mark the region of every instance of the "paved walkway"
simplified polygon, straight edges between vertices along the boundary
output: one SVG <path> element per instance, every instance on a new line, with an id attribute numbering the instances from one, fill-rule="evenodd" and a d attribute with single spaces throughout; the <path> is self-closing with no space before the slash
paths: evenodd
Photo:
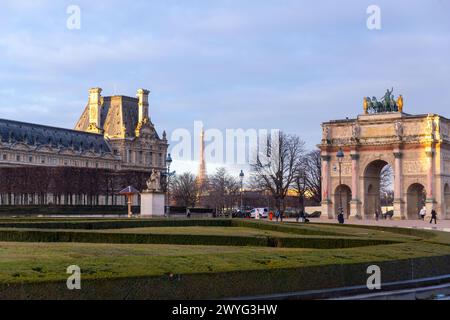
<path id="1" fill-rule="evenodd" d="M 381 220 L 377 221 L 373 220 L 364 220 L 352 219 L 344 221 L 346 224 L 361 225 L 380 226 L 391 227 L 414 228 L 429 230 L 438 230 L 443 231 L 450 232 L 450 220 L 438 220 L 436 226 L 434 223 L 432 224 L 429 223 L 429 218 L 424 221 L 418 220 Z M 337 220 L 320 218 L 321 219 L 310 219 L 311 222 L 316 223 L 338 223 Z"/>

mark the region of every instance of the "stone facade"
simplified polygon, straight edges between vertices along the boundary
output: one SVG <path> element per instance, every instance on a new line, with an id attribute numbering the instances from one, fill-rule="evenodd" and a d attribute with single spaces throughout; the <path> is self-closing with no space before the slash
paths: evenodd
<path id="1" fill-rule="evenodd" d="M 136 98 L 123 96 L 101 97 L 101 88 L 94 88 L 89 90 L 88 102 L 74 130 L 0 119 L 0 168 L 35 167 L 58 167 L 104 169 L 114 172 L 141 172 L 150 174 L 152 168 L 161 171 L 165 170 L 165 162 L 168 146 L 165 131 L 161 138 L 156 131 L 149 115 L 149 90 L 139 89 Z"/>
<path id="2" fill-rule="evenodd" d="M 389 164 L 394 171 L 394 215 L 402 219 L 417 219 L 420 206 L 425 205 L 429 214 L 433 208 L 437 211 L 440 218 L 450 218 L 450 120 L 436 114 L 416 115 L 395 112 L 361 115 L 354 119 L 331 121 L 322 124 L 323 134 L 322 141 L 319 147 L 322 153 L 322 213 L 334 218 L 342 200 L 342 207 L 346 216 L 373 219 L 375 210 L 379 205 L 380 173 L 383 167 Z M 340 165 L 336 154 L 341 147 L 345 153 Z M 339 187 L 339 164 L 341 168 L 341 187 Z"/>
<path id="3" fill-rule="evenodd" d="M 91 132 L 103 135 L 110 145 L 115 156 L 119 156 L 121 164 L 121 168 L 125 170 L 141 170 L 150 172 L 154 168 L 158 170 L 164 170 L 168 145 L 165 132 L 163 134 L 162 139 L 157 133 L 149 115 L 149 91 L 144 89 L 139 89 L 137 93 L 137 98 L 123 96 L 101 97 L 102 88 L 94 88 L 89 91 L 89 100 L 85 109 L 75 127 L 75 130 L 80 131 Z"/>

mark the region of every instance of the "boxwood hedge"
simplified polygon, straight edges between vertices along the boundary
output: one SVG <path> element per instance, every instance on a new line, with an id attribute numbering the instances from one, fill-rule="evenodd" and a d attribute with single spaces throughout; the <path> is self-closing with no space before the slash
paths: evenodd
<path id="1" fill-rule="evenodd" d="M 450 270 L 450 255 L 391 261 L 376 261 L 369 263 L 343 264 L 284 269 L 273 269 L 210 273 L 203 273 L 149 277 L 110 278 L 90 280 L 82 280 L 82 290 L 67 290 L 66 281 L 59 281 L 36 283 L 6 284 L 0 285 L 0 299 L 128 299 L 132 300 L 141 299 L 214 299 L 302 292 L 310 290 L 315 290 L 359 286 L 364 289 L 368 276 L 367 271 L 368 265 L 377 264 L 382 269 L 382 285 L 392 282 L 411 280 L 449 274 Z M 319 298 L 317 294 L 313 296 L 303 296 L 307 299 L 312 297 Z"/>
<path id="2" fill-rule="evenodd" d="M 206 245 L 229 246 L 257 246 L 324 249 L 369 246 L 385 244 L 391 244 L 396 242 L 386 240 L 382 240 L 346 237 L 320 237 L 306 236 L 301 238 L 287 237 L 255 236 L 200 235 L 188 234 L 155 234 L 121 233 L 95 232 L 83 231 L 47 230 L 16 229 L 4 229 L 0 231 L 0 241 L 19 242 L 69 242 L 92 243 L 144 244 L 165 244 L 188 245 Z"/>

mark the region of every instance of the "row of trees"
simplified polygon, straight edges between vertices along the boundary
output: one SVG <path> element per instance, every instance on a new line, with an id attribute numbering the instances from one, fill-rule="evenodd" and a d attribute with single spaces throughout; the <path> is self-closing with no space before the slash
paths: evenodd
<path id="1" fill-rule="evenodd" d="M 240 184 L 237 179 L 230 175 L 225 168 L 219 168 L 213 175 L 209 176 L 207 181 L 202 184 L 199 183 L 194 175 L 188 172 L 176 176 L 170 186 L 170 192 L 171 200 L 178 206 L 193 207 L 197 205 L 214 208 L 219 213 L 229 210 L 235 206 L 239 198 L 240 192 Z"/>
<path id="2" fill-rule="evenodd" d="M 317 203 L 321 203 L 321 159 L 319 150 L 315 150 L 310 152 L 306 152 L 304 147 L 305 143 L 297 136 L 281 132 L 276 136 L 271 138 L 271 143 L 267 143 L 265 147 L 259 149 L 256 160 L 252 165 L 252 173 L 251 186 L 255 189 L 269 192 L 275 200 L 276 209 L 284 209 L 285 205 L 285 200 L 288 195 L 294 193 L 298 198 L 298 205 L 300 209 L 304 209 L 305 198 L 311 198 Z"/>
<path id="3" fill-rule="evenodd" d="M 42 205 L 51 203 L 53 204 L 76 205 L 99 205 L 99 197 L 103 197 L 105 205 L 115 205 L 118 197 L 118 192 L 130 184 L 139 190 L 145 189 L 145 182 L 149 174 L 148 172 L 134 171 L 117 171 L 105 169 L 61 167 L 7 167 L 5 168 L 0 168 L 0 204 L 11 204 L 20 205 L 35 204 Z"/>

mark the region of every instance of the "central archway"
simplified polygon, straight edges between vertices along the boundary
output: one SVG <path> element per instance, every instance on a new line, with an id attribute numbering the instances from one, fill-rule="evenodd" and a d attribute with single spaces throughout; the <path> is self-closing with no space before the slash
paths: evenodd
<path id="1" fill-rule="evenodd" d="M 363 178 L 364 202 L 364 215 L 366 219 L 373 219 L 377 210 L 381 212 L 381 206 L 390 206 L 391 204 L 388 199 L 393 199 L 393 191 L 391 190 L 393 181 L 393 174 L 392 169 L 389 163 L 383 160 L 375 160 L 370 162 L 365 169 Z"/>
<path id="2" fill-rule="evenodd" d="M 425 206 L 426 198 L 426 193 L 425 189 L 423 185 L 419 183 L 414 183 L 408 187 L 407 192 L 407 219 L 418 219 L 420 210 Z"/>

